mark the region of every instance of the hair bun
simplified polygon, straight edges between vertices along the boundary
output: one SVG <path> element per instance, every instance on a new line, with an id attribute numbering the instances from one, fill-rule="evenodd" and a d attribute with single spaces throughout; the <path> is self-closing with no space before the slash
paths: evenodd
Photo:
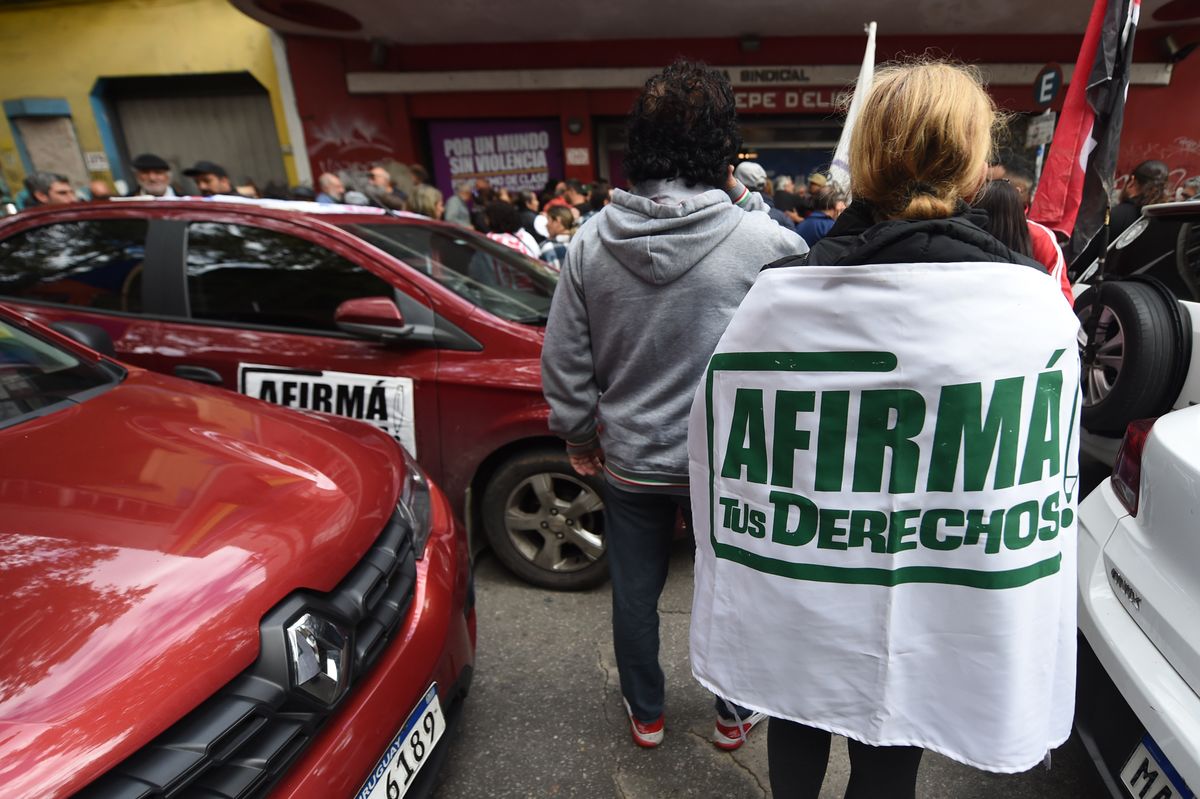
<path id="1" fill-rule="evenodd" d="M 955 200 L 936 196 L 933 192 L 923 192 L 912 196 L 899 215 L 902 218 L 918 220 L 947 218 L 953 215 L 955 210 Z"/>

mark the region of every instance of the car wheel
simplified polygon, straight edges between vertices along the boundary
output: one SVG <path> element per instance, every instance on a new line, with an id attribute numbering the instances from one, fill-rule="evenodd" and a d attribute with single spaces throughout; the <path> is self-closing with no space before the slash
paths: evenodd
<path id="1" fill-rule="evenodd" d="M 1104 284 L 1101 309 L 1096 307 L 1097 287 L 1090 288 L 1076 300 L 1075 309 L 1081 324 L 1078 341 L 1081 359 L 1082 427 L 1096 433 L 1120 435 L 1131 420 L 1162 414 L 1173 402 L 1172 389 L 1178 386 L 1178 356 L 1181 346 L 1177 310 L 1161 288 L 1147 283 L 1128 281 L 1112 281 Z M 1089 344 L 1088 331 L 1097 312 L 1095 339 Z"/>
<path id="2" fill-rule="evenodd" d="M 602 583 L 608 576 L 602 493 L 603 478 L 579 476 L 571 467 L 564 451 L 538 450 L 517 456 L 505 462 L 495 471 L 484 492 L 481 507 L 486 534 L 493 553 L 516 575 L 537 586 L 558 590 L 582 590 Z"/>

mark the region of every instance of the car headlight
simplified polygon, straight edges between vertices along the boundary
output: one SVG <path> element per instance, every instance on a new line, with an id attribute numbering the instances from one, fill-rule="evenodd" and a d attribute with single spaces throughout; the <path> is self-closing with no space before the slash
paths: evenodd
<path id="1" fill-rule="evenodd" d="M 431 532 L 431 509 L 430 486 L 428 478 L 416 462 L 404 448 L 400 447 L 404 456 L 406 471 L 404 482 L 397 505 L 397 512 L 403 516 L 410 525 L 415 556 L 418 560 L 422 558 Z"/>
<path id="2" fill-rule="evenodd" d="M 1124 248 L 1130 244 L 1140 236 L 1148 227 L 1150 222 L 1149 218 L 1142 216 L 1122 232 L 1115 240 L 1115 249 L 1119 250 Z"/>

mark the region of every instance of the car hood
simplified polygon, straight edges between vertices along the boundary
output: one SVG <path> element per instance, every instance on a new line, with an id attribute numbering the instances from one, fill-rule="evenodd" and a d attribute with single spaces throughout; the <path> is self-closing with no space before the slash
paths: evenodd
<path id="1" fill-rule="evenodd" d="M 132 369 L 123 384 L 77 405 L 0 431 L 0 594 L 6 622 L 0 627 L 0 781 L 9 796 L 58 796 L 73 792 L 157 735 L 255 661 L 259 647 L 258 620 L 295 589 L 330 590 L 378 536 L 393 511 L 405 469 L 397 447 L 386 435 L 362 423 L 284 410 L 222 391 Z"/>

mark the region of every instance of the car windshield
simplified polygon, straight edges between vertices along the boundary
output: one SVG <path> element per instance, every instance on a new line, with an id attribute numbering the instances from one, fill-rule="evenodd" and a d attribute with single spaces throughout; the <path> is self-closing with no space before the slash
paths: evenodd
<path id="1" fill-rule="evenodd" d="M 428 225 L 393 223 L 347 225 L 346 229 L 437 281 L 456 294 L 500 318 L 528 324 L 545 323 L 559 273 L 546 263 L 530 258 L 471 231 Z"/>
<path id="2" fill-rule="evenodd" d="M 0 315 L 0 429 L 51 411 L 67 403 L 83 401 L 91 392 L 119 383 L 122 372 L 115 368 L 109 369 L 99 363 L 85 361 L 66 350 L 13 324 Z"/>

